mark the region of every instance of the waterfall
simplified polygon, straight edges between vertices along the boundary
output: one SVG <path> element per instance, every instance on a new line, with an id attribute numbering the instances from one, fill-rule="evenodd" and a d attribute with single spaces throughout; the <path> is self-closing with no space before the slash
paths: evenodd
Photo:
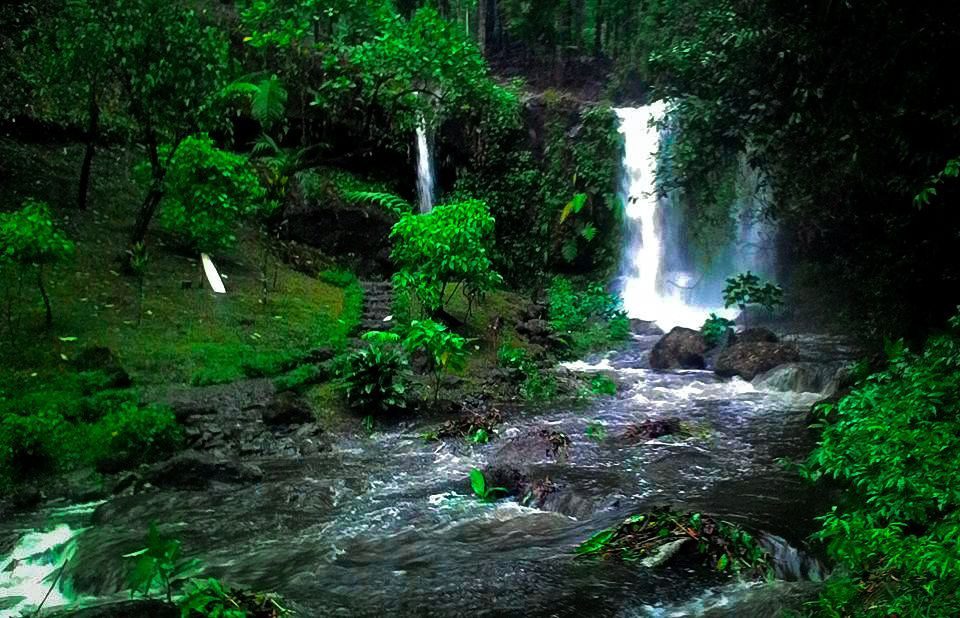
<path id="1" fill-rule="evenodd" d="M 716 255 L 709 268 L 698 265 L 686 241 L 689 236 L 684 224 L 679 191 L 662 196 L 657 187 L 657 175 L 661 142 L 669 133 L 654 125 L 666 114 L 666 102 L 657 101 L 643 107 L 615 109 L 624 143 L 622 166 L 621 195 L 625 217 L 624 243 L 617 284 L 625 310 L 630 317 L 653 321 L 666 330 L 676 326 L 698 328 L 711 311 L 732 319 L 736 312 L 722 309 L 722 291 L 726 277 L 748 270 L 769 278 L 774 274 L 773 246 L 775 230 L 758 215 L 760 205 L 770 197 L 761 175 L 747 164 L 746 157 L 741 157 L 735 203 L 730 205 L 733 217 L 731 234 L 727 246 L 717 248 Z"/>
<path id="2" fill-rule="evenodd" d="M 422 115 L 418 118 L 416 130 L 417 156 L 417 172 L 420 213 L 428 213 L 432 210 L 434 195 L 434 173 L 432 155 L 430 147 L 428 131 L 425 119 Z"/>

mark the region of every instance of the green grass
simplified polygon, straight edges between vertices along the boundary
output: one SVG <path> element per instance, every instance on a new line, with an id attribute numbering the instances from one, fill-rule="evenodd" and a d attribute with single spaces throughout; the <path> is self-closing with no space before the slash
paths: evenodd
<path id="1" fill-rule="evenodd" d="M 136 279 L 120 274 L 115 259 L 121 253 L 142 193 L 129 171 L 134 159 L 123 150 L 110 150 L 97 157 L 94 172 L 94 189 L 89 210 L 82 213 L 72 210 L 80 152 L 78 147 L 27 146 L 0 139 L 1 173 L 12 181 L 0 201 L 0 209 L 15 208 L 24 197 L 35 196 L 50 201 L 62 225 L 77 244 L 77 257 L 50 270 L 48 282 L 56 322 L 50 331 L 43 329 L 40 298 L 27 280 L 21 284 L 8 268 L 0 277 L 0 285 L 14 296 L 9 328 L 0 329 L 0 377 L 5 383 L 31 377 L 37 388 L 67 368 L 70 360 L 83 346 L 102 345 L 114 350 L 137 384 L 207 384 L 230 381 L 253 375 L 271 375 L 290 369 L 290 363 L 314 347 L 344 347 L 347 335 L 359 318 L 363 295 L 354 277 L 339 271 L 317 280 L 275 263 L 268 266 L 271 287 L 265 304 L 261 303 L 259 260 L 263 248 L 254 230 L 240 230 L 238 247 L 224 254 L 212 256 L 224 279 L 227 295 L 216 296 L 200 286 L 202 278 L 199 256 L 178 254 L 172 241 L 155 232 L 149 236 L 144 302 L 139 310 Z"/>

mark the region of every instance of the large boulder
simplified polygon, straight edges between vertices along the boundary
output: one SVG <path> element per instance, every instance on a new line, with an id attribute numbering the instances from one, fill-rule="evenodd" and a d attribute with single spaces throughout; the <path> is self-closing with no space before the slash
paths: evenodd
<path id="1" fill-rule="evenodd" d="M 664 332 L 655 322 L 637 319 L 630 319 L 629 322 L 631 331 L 634 335 L 641 336 L 660 336 L 664 334 Z"/>
<path id="2" fill-rule="evenodd" d="M 705 365 L 704 355 L 707 350 L 707 344 L 702 334 L 695 330 L 682 327 L 675 327 L 657 342 L 650 354 L 650 366 L 654 369 L 703 369 Z"/>
<path id="3" fill-rule="evenodd" d="M 315 417 L 310 405 L 302 398 L 291 392 L 279 393 L 272 403 L 263 408 L 261 416 L 264 423 L 271 426 L 286 425 L 300 425 L 314 421 Z"/>
<path id="4" fill-rule="evenodd" d="M 774 332 L 767 328 L 761 327 L 755 327 L 746 329 L 735 335 L 735 342 L 740 343 L 755 343 L 760 342 L 775 343 L 779 343 L 779 338 Z"/>
<path id="5" fill-rule="evenodd" d="M 799 353 L 795 346 L 780 343 L 762 342 L 739 342 L 724 349 L 717 359 L 715 370 L 718 375 L 724 377 L 739 376 L 746 380 L 753 380 L 757 375 L 770 370 L 782 364 L 799 361 Z"/>
<path id="6" fill-rule="evenodd" d="M 211 457 L 198 453 L 187 452 L 153 466 L 146 471 L 143 479 L 155 486 L 179 489 L 205 489 L 213 482 L 233 484 L 247 484 L 259 482 L 263 477 L 263 472 L 256 465 L 233 461 L 216 461 Z"/>

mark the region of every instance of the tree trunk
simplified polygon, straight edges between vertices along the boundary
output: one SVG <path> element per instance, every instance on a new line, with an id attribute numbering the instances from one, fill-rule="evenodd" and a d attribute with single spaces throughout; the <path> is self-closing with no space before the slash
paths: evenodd
<path id="1" fill-rule="evenodd" d="M 488 4 L 487 0 L 478 0 L 477 5 L 478 16 L 477 27 L 477 40 L 481 55 L 486 56 L 487 38 L 487 24 Z"/>
<path id="2" fill-rule="evenodd" d="M 81 168 L 79 183 L 78 200 L 77 205 L 79 210 L 84 210 L 87 204 L 92 163 L 95 153 L 96 145 L 99 135 L 99 122 L 100 110 L 97 99 L 95 86 L 91 85 L 88 116 L 88 127 L 86 135 L 86 146 L 85 153 Z"/>
<path id="3" fill-rule="evenodd" d="M 37 266 L 37 279 L 38 285 L 45 307 L 45 323 L 47 327 L 51 326 L 53 321 L 52 310 L 50 300 L 44 284 L 43 275 L 43 268 L 42 264 Z"/>
<path id="4" fill-rule="evenodd" d="M 603 39 L 604 15 L 603 14 L 603 0 L 596 0 L 594 23 L 594 39 L 593 44 L 595 57 L 600 58 L 603 53 L 603 47 L 602 43 Z"/>
<path id="5" fill-rule="evenodd" d="M 150 188 L 138 213 L 130 238 L 130 247 L 144 241 L 151 222 L 163 195 L 163 183 L 167 167 L 160 162 L 157 140 L 152 130 L 148 127 L 146 140 L 152 175 L 152 180 Z M 167 159 L 167 164 L 179 144 L 173 144 L 173 149 Z"/>

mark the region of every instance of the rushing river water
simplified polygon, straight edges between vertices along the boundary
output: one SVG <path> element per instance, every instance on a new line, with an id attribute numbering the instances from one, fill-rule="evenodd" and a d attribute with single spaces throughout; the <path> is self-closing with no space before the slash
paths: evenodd
<path id="1" fill-rule="evenodd" d="M 656 372 L 646 369 L 646 355 L 656 338 L 642 337 L 621 352 L 568 367 L 578 372 L 604 371 L 619 383 L 618 395 L 568 407 L 511 411 L 494 442 L 476 446 L 454 441 L 426 443 L 418 435 L 427 427 L 415 424 L 376 432 L 372 437 L 328 435 L 329 449 L 311 458 L 256 461 L 265 472 L 265 481 L 244 487 L 226 486 L 206 491 L 155 490 L 84 507 L 29 514 L 0 523 L 0 540 L 18 538 L 12 551 L 0 545 L 0 615 L 14 616 L 43 597 L 66 554 L 72 556 L 47 605 L 122 596 L 129 562 L 120 556 L 139 548 L 151 520 L 184 542 L 185 553 L 203 560 L 212 576 L 281 593 L 303 616 L 458 615 L 593 616 L 771 616 L 816 594 L 818 565 L 797 550 L 825 507 L 810 488 L 776 462 L 778 458 L 802 456 L 812 446 L 806 426 L 808 409 L 819 395 L 760 391 L 740 379 L 722 380 L 704 371 Z M 597 530 L 656 504 L 700 511 L 738 522 L 762 534 L 777 556 L 781 581 L 753 584 L 708 582 L 677 568 L 649 572 L 638 567 L 573 559 L 572 548 Z M 573 441 L 566 456 L 528 462 L 531 477 L 548 477 L 570 495 L 564 514 L 523 507 L 509 499 L 486 505 L 471 496 L 466 478 L 471 467 L 483 468 L 512 437 L 543 428 L 563 432 Z M 692 436 L 631 443 L 617 439 L 632 422 L 678 417 Z M 603 424 L 608 438 L 597 443 L 584 434 L 591 421 Z"/>

